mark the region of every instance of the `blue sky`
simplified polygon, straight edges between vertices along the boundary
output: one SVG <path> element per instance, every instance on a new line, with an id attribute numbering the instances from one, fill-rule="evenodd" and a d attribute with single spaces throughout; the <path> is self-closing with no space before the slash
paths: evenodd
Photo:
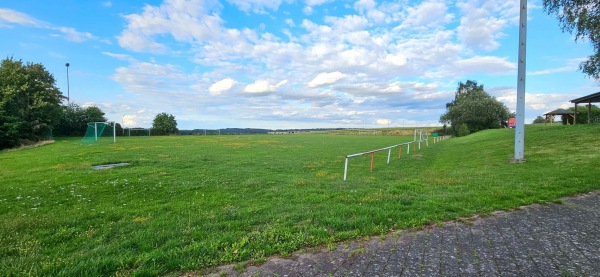
<path id="1" fill-rule="evenodd" d="M 153 117 L 160 112 L 174 114 L 181 129 L 242 127 L 277 128 L 425 126 L 440 125 L 438 121 L 460 81 L 476 80 L 514 112 L 516 99 L 519 3 L 515 0 L 408 1 L 250 0 L 160 0 L 132 1 L 26 0 L 14 1 L 0 0 L 0 53 L 5 56 L 43 64 L 54 76 L 60 89 L 67 95 L 66 62 L 70 63 L 70 100 L 81 105 L 96 105 L 104 111 L 109 120 L 123 123 L 128 127 L 150 127 Z M 587 41 L 574 42 L 572 35 L 563 33 L 554 17 L 545 14 L 538 0 L 529 4 L 526 98 L 526 122 L 530 122 L 537 116 L 560 107 L 570 107 L 569 100 L 598 91 L 598 83 L 578 71 L 578 64 L 593 52 Z"/>

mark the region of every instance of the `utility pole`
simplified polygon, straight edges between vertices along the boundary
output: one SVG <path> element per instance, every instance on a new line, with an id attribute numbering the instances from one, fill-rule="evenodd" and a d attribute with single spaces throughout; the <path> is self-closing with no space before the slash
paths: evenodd
<path id="1" fill-rule="evenodd" d="M 65 64 L 67 71 L 67 79 L 68 95 L 67 99 L 68 101 L 68 105 L 70 105 L 70 92 L 69 75 L 69 68 L 70 64 L 68 63 Z"/>
<path id="2" fill-rule="evenodd" d="M 510 160 L 513 163 L 521 163 L 526 161 L 524 157 L 524 121 L 525 99 L 526 62 L 526 41 L 527 19 L 527 0 L 520 0 L 520 13 L 519 36 L 518 78 L 517 89 L 516 125 L 515 134 L 515 141 L 514 158 Z"/>

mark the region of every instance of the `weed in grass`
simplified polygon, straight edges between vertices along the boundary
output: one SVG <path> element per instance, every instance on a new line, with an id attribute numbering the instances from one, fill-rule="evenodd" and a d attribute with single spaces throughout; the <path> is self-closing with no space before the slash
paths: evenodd
<path id="1" fill-rule="evenodd" d="M 233 267 L 233 269 L 239 273 L 245 272 L 244 271 L 246 268 L 248 264 L 248 262 L 239 262 L 241 263 L 236 263 Z"/>
<path id="2" fill-rule="evenodd" d="M 260 257 L 262 258 L 257 258 L 253 260 L 253 262 L 255 265 L 259 265 L 264 264 L 267 260 L 266 258 Z"/>
<path id="3" fill-rule="evenodd" d="M 355 256 L 364 254 L 365 252 L 364 248 L 360 248 L 355 250 L 354 250 L 349 253 L 349 257 L 355 257 Z"/>

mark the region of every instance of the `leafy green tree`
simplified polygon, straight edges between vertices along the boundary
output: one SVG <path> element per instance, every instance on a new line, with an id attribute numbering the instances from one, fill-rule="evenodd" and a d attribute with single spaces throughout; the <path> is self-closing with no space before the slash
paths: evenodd
<path id="1" fill-rule="evenodd" d="M 174 116 L 163 112 L 156 115 L 153 121 L 153 125 L 151 131 L 153 135 L 168 135 L 177 134 L 178 130 L 177 127 L 177 123 Z"/>
<path id="2" fill-rule="evenodd" d="M 541 116 L 537 116 L 533 121 L 532 123 L 534 124 L 545 123 L 546 121 L 546 119 L 545 118 Z"/>
<path id="3" fill-rule="evenodd" d="M 600 79 L 600 5 L 598 0 L 543 0 L 543 4 L 545 11 L 549 14 L 556 14 L 562 26 L 563 31 L 566 31 L 572 34 L 575 33 L 575 40 L 585 39 L 591 42 L 595 53 L 587 58 L 588 59 L 580 64 L 580 70 L 587 75 L 596 79 Z"/>
<path id="4" fill-rule="evenodd" d="M 458 135 L 460 127 L 465 123 L 468 128 L 470 134 L 481 130 L 499 128 L 507 126 L 507 120 L 510 116 L 510 112 L 504 104 L 488 94 L 484 89 L 483 85 L 479 85 L 474 81 L 469 80 L 465 83 L 460 82 L 455 94 L 455 99 L 446 104 L 447 111 L 440 118 L 440 122 L 451 125 L 450 128 L 453 135 Z"/>
<path id="5" fill-rule="evenodd" d="M 31 63 L 24 63 L 20 60 L 15 60 L 11 57 L 3 60 L 0 65 L 0 149 L 12 147 L 47 138 L 53 127 L 59 122 L 61 112 L 60 103 L 65 98 L 56 86 L 54 77 L 41 64 Z"/>
<path id="6" fill-rule="evenodd" d="M 101 111 L 101 109 L 95 106 L 92 106 L 84 108 L 72 102 L 71 104 L 62 107 L 62 114 L 60 122 L 58 125 L 54 134 L 58 136 L 83 136 L 87 129 L 87 122 L 104 122 L 108 120 L 104 117 L 105 113 Z"/>
<path id="7" fill-rule="evenodd" d="M 588 115 L 589 111 L 587 106 L 578 106 L 576 113 L 577 120 L 577 124 L 588 124 Z M 600 123 L 600 108 L 595 105 L 591 105 L 591 112 L 589 117 L 592 123 Z M 565 115 L 561 115 L 562 125 L 569 124 L 575 123 L 573 117 Z M 575 111 L 575 107 L 570 107 L 568 110 Z"/>

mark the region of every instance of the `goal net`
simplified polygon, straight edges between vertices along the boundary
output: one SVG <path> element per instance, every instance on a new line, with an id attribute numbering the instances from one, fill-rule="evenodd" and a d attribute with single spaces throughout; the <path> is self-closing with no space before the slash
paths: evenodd
<path id="1" fill-rule="evenodd" d="M 105 137 L 112 137 L 115 144 L 116 142 L 116 134 L 114 126 L 115 124 L 111 122 L 89 122 L 87 125 L 87 129 L 85 134 L 82 140 L 81 139 L 81 144 L 93 144 L 98 143 L 100 139 L 104 136 Z"/>

